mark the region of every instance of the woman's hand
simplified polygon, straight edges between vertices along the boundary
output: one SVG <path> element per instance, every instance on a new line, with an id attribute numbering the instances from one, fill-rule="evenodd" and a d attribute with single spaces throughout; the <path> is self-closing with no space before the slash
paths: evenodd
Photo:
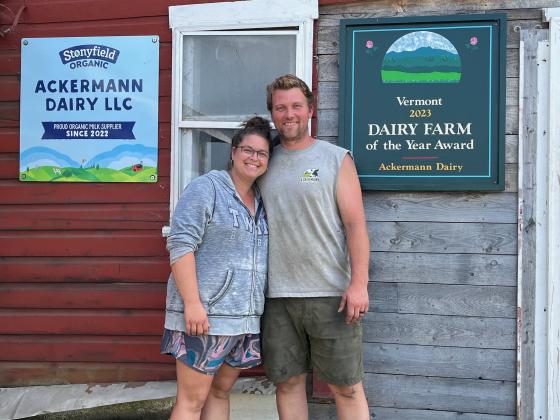
<path id="1" fill-rule="evenodd" d="M 186 333 L 189 335 L 208 335 L 209 326 L 208 317 L 205 309 L 200 300 L 192 302 L 185 302 L 185 307 L 184 314 L 186 325 Z"/>

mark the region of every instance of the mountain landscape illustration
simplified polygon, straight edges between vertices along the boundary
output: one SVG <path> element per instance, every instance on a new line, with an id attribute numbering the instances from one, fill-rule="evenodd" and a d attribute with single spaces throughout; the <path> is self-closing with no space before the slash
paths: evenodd
<path id="1" fill-rule="evenodd" d="M 137 145 L 121 145 L 109 151 L 101 153 L 88 160 L 85 164 L 86 167 L 99 165 L 101 167 L 115 169 L 121 169 L 141 162 L 145 166 L 157 167 L 157 148 L 147 147 L 138 143 Z"/>
<path id="2" fill-rule="evenodd" d="M 44 166 L 73 167 L 79 167 L 79 163 L 60 152 L 48 147 L 36 146 L 23 151 L 20 156 L 20 166 L 21 170 L 25 170 L 25 168 Z"/>
<path id="3" fill-rule="evenodd" d="M 82 167 L 89 167 L 96 166 L 119 170 L 142 162 L 144 166 L 157 167 L 157 148 L 149 147 L 139 144 L 134 145 L 120 145 L 109 151 L 102 152 L 86 161 Z M 44 166 L 71 167 L 76 168 L 80 168 L 80 163 L 72 159 L 66 155 L 54 149 L 48 147 L 38 146 L 27 149 L 21 153 L 20 164 L 20 170 L 24 171 L 27 168 L 34 168 Z"/>
<path id="4" fill-rule="evenodd" d="M 408 34 L 395 41 L 387 51 L 382 61 L 381 76 L 384 83 L 458 83 L 461 78 L 461 59 L 456 49 L 451 42 L 439 34 L 427 31 L 417 31 Z"/>

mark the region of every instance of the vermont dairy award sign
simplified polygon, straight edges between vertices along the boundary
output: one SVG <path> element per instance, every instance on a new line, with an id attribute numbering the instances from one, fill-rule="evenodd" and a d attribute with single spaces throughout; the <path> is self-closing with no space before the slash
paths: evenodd
<path id="1" fill-rule="evenodd" d="M 159 40 L 157 36 L 124 36 L 117 37 L 33 38 L 22 39 L 20 138 L 20 181 L 83 182 L 157 182 Z"/>
<path id="2" fill-rule="evenodd" d="M 339 143 L 353 152 L 361 184 L 364 189 L 397 190 L 504 190 L 505 59 L 506 18 L 504 14 L 436 17 L 342 20 L 341 31 Z"/>

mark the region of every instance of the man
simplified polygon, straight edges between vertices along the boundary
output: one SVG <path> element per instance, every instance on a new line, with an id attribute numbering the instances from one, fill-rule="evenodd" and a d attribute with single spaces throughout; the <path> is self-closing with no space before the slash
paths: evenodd
<path id="1" fill-rule="evenodd" d="M 306 373 L 312 365 L 320 379 L 327 383 L 334 396 L 339 420 L 369 420 L 369 413 L 362 382 L 362 332 L 361 321 L 368 308 L 369 302 L 367 289 L 368 275 L 369 245 L 360 186 L 355 166 L 348 151 L 332 144 L 314 139 L 308 133 L 308 124 L 313 112 L 313 95 L 305 82 L 290 74 L 275 79 L 267 88 L 267 105 L 279 135 L 280 144 L 275 149 L 268 171 L 261 180 L 260 185 L 266 207 L 270 233 L 268 290 L 263 323 L 263 354 L 267 375 L 277 386 L 276 398 L 280 420 L 304 420 L 308 418 L 306 391 Z"/>

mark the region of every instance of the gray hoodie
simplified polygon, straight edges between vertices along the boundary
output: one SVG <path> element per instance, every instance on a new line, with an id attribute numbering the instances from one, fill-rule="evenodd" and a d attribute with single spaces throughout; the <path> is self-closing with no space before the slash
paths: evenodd
<path id="1" fill-rule="evenodd" d="M 238 195 L 228 172 L 214 170 L 193 180 L 182 193 L 174 213 L 167 243 L 171 264 L 190 252 L 194 252 L 200 299 L 208 314 L 211 335 L 234 335 L 260 332 L 260 316 L 263 311 L 267 272 L 268 229 L 262 200 L 257 190 L 255 219 Z M 165 329 L 185 331 L 184 304 L 172 273 L 168 279 L 166 306 Z"/>

